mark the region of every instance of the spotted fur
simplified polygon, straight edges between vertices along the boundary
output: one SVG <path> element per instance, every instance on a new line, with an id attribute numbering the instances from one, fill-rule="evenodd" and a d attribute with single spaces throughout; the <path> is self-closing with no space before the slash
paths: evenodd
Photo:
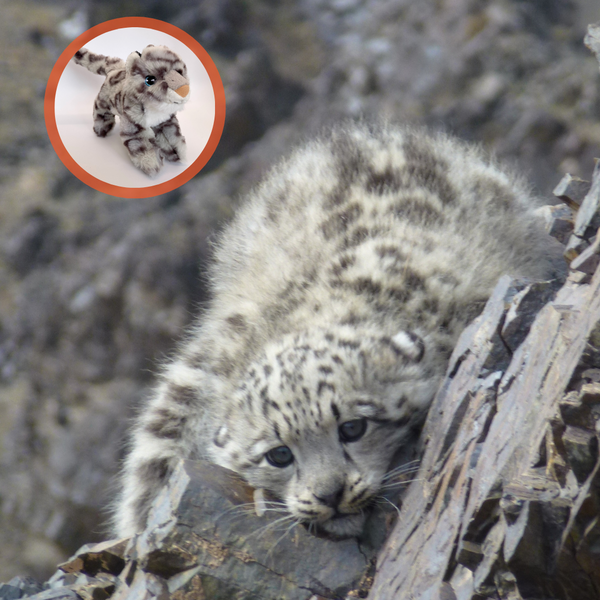
<path id="1" fill-rule="evenodd" d="M 554 277 L 561 269 L 560 251 L 546 235 L 533 212 L 536 203 L 522 182 L 475 149 L 445 136 L 387 126 L 348 125 L 339 127 L 301 148 L 274 169 L 251 194 L 219 241 L 211 274 L 213 298 L 176 357 L 164 370 L 155 392 L 137 420 L 122 477 L 123 486 L 115 517 L 117 534 L 127 536 L 143 528 L 151 502 L 179 457 L 204 458 L 240 473 L 253 486 L 266 489 L 284 501 L 293 517 L 338 535 L 357 535 L 395 454 L 425 414 L 437 388 L 458 335 L 480 311 L 499 277 L 505 273 L 539 279 Z"/>
<path id="2" fill-rule="evenodd" d="M 186 66 L 179 56 L 166 47 L 149 45 L 141 52 L 132 52 L 126 60 L 95 54 L 84 48 L 75 53 L 73 61 L 92 72 L 106 77 L 98 95 L 95 100 L 93 109 L 94 131 L 99 137 L 104 137 L 113 129 L 116 115 L 120 120 L 120 136 L 133 164 L 149 176 L 155 176 L 160 170 L 164 160 L 173 162 L 185 159 L 186 144 L 175 113 L 183 108 L 189 97 L 189 83 Z"/>

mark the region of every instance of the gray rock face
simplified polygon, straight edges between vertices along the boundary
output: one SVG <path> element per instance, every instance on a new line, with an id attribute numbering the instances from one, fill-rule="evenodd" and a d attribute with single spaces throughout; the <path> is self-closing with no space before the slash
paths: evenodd
<path id="1" fill-rule="evenodd" d="M 34 587 L 12 583 L 0 588 L 0 598 L 7 600 L 28 596 L 40 600 L 66 598 L 129 600 L 164 596 L 222 599 L 234 597 L 261 600 L 308 600 L 314 597 L 335 600 L 348 596 L 366 597 L 372 578 L 376 553 L 381 546 L 393 521 L 385 511 L 375 511 L 368 523 L 368 535 L 361 539 L 335 540 L 310 534 L 305 527 L 281 517 L 281 513 L 267 510 L 261 517 L 256 515 L 252 489 L 234 473 L 204 462 L 182 461 L 153 505 L 146 530 L 130 540 L 115 540 L 83 547 L 68 561 L 62 564 L 48 583 Z"/>
<path id="2" fill-rule="evenodd" d="M 576 3 L 460 0 L 446 4 L 400 0 L 282 0 L 274 11 L 272 1 L 141 2 L 136 13 L 169 21 L 187 30 L 207 48 L 220 70 L 228 101 L 228 116 L 219 152 L 198 177 L 166 196 L 137 201 L 111 199 L 84 186 L 61 165 L 44 132 L 43 93 L 52 65 L 70 41 L 60 33 L 72 30 L 71 3 L 6 0 L 1 8 L 0 42 L 5 70 L 0 118 L 0 456 L 0 580 L 8 581 L 18 572 L 44 579 L 82 543 L 101 539 L 111 478 L 117 470 L 129 417 L 145 395 L 159 360 L 170 352 L 206 294 L 200 270 L 209 252 L 209 234 L 230 216 L 239 195 L 297 140 L 330 122 L 364 114 L 443 126 L 466 138 L 484 143 L 522 167 L 544 192 L 552 189 L 566 170 L 579 177 L 590 173 L 600 139 L 595 123 L 600 110 L 597 61 L 582 45 L 584 30 L 579 24 Z M 90 1 L 80 10 L 87 27 L 122 15 L 122 3 Z"/>
<path id="3" fill-rule="evenodd" d="M 202 461 L 181 461 L 151 508 L 146 529 L 134 538 L 84 546 L 44 584 L 16 579 L 0 587 L 0 598 L 58 598 L 130 600 L 171 597 L 175 598 L 277 600 L 424 598 L 485 599 L 535 597 L 597 599 L 600 579 L 596 564 L 600 491 L 599 419 L 600 415 L 600 267 L 591 273 L 579 269 L 578 258 L 599 250 L 597 240 L 583 239 L 590 246 L 572 261 L 566 281 L 534 283 L 502 276 L 481 315 L 461 334 L 421 435 L 419 473 L 403 495 L 399 520 L 394 517 L 400 499 L 396 490 L 387 513 L 376 504 L 359 539 L 339 539 L 313 534 L 281 511 L 264 490 L 254 490 L 235 473 Z M 587 212 L 588 223 L 578 219 L 586 231 L 598 212 Z M 595 190 L 600 174 L 595 171 L 590 190 Z"/>
<path id="4" fill-rule="evenodd" d="M 373 560 L 378 547 L 354 539 L 338 540 L 316 537 L 308 532 L 305 527 L 281 519 L 280 512 L 272 512 L 258 518 L 254 511 L 252 490 L 234 474 L 213 465 L 185 460 L 174 474 L 162 497 L 158 498 L 151 513 L 146 531 L 134 541 L 128 557 L 145 573 L 165 579 L 171 592 L 194 585 L 214 588 L 209 597 L 226 597 L 227 590 L 233 588 L 255 598 L 302 600 L 316 595 L 326 598 L 342 598 L 352 591 L 366 591 L 364 583 L 373 567 Z M 377 514 L 379 522 L 373 518 L 369 529 L 384 528 L 383 514 Z M 379 546 L 385 535 L 379 535 Z"/>
<path id="5" fill-rule="evenodd" d="M 40 584 L 32 578 L 28 577 L 15 577 L 6 584 L 0 584 L 0 599 L 5 600 L 16 600 L 23 597 L 34 595 L 43 591 L 44 585 Z"/>
<path id="6" fill-rule="evenodd" d="M 597 260 L 593 268 L 584 269 L 580 259 L 599 255 L 598 236 L 594 231 L 594 239 L 581 237 L 590 246 L 573 259 L 573 248 L 564 250 L 571 267 L 564 285 L 554 286 L 547 282 L 531 284 L 502 277 L 481 315 L 463 332 L 452 355 L 446 377 L 432 405 L 422 434 L 423 454 L 418 478 L 404 497 L 401 518 L 379 556 L 370 598 L 459 598 L 467 600 L 501 598 L 539 598 L 596 600 L 600 587 L 597 554 L 600 465 L 598 424 L 600 416 L 600 271 Z M 600 171 L 595 170 L 589 191 L 575 219 L 583 231 L 588 231 L 599 210 L 584 210 L 600 180 Z"/>

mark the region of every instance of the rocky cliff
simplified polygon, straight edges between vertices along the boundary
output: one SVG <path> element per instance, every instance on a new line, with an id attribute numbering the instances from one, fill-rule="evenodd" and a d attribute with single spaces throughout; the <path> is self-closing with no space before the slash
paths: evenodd
<path id="1" fill-rule="evenodd" d="M 169 353 L 205 297 L 202 267 L 210 251 L 210 236 L 231 214 L 239 198 L 294 142 L 327 124 L 345 117 L 385 117 L 443 128 L 495 150 L 501 158 L 518 164 L 542 194 L 548 195 L 564 172 L 588 176 L 600 151 L 600 80 L 595 59 L 581 43 L 594 4 L 561 0 L 456 0 L 449 2 L 394 0 L 220 0 L 157 2 L 42 2 L 5 0 L 0 7 L 2 98 L 0 108 L 0 504 L 0 581 L 25 573 L 44 579 L 82 543 L 103 539 L 104 510 L 111 497 L 111 478 L 117 470 L 128 421 L 149 388 L 157 362 Z M 121 200 L 95 192 L 74 178 L 58 160 L 48 140 L 43 119 L 43 95 L 48 74 L 60 53 L 81 30 L 114 17 L 141 15 L 169 21 L 191 33 L 211 53 L 226 87 L 227 115 L 222 142 L 206 168 L 185 186 L 165 196 L 143 200 Z"/>

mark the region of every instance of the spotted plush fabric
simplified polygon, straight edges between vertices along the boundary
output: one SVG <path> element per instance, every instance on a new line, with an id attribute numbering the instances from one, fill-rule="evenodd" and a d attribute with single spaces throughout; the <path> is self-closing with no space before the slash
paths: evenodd
<path id="1" fill-rule="evenodd" d="M 164 160 L 173 162 L 185 159 L 186 144 L 175 113 L 184 107 L 190 96 L 190 89 L 186 66 L 179 56 L 166 47 L 149 45 L 141 52 L 132 52 L 126 60 L 95 54 L 84 48 L 78 51 L 73 58 L 74 62 L 86 68 L 93 73 L 105 76 L 105 80 L 95 100 L 93 110 L 93 131 L 100 137 L 104 137 L 113 129 L 116 115 L 120 121 L 120 136 L 133 164 L 149 176 L 154 176 L 160 171 Z"/>

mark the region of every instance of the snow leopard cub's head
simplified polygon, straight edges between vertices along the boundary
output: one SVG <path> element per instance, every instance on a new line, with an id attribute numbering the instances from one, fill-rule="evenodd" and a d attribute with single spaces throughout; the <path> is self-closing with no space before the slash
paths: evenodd
<path id="1" fill-rule="evenodd" d="M 413 333 L 400 332 L 392 337 L 376 336 L 342 327 L 337 329 L 289 336 L 267 348 L 261 359 L 251 364 L 236 391 L 229 410 L 218 428 L 211 447 L 212 458 L 216 463 L 239 473 L 254 487 L 265 489 L 284 502 L 290 513 L 304 523 L 317 525 L 325 531 L 341 536 L 356 535 L 362 530 L 366 509 L 378 493 L 391 459 L 409 432 L 411 424 L 422 415 L 433 397 L 439 379 L 426 366 L 429 362 L 424 342 Z"/>

